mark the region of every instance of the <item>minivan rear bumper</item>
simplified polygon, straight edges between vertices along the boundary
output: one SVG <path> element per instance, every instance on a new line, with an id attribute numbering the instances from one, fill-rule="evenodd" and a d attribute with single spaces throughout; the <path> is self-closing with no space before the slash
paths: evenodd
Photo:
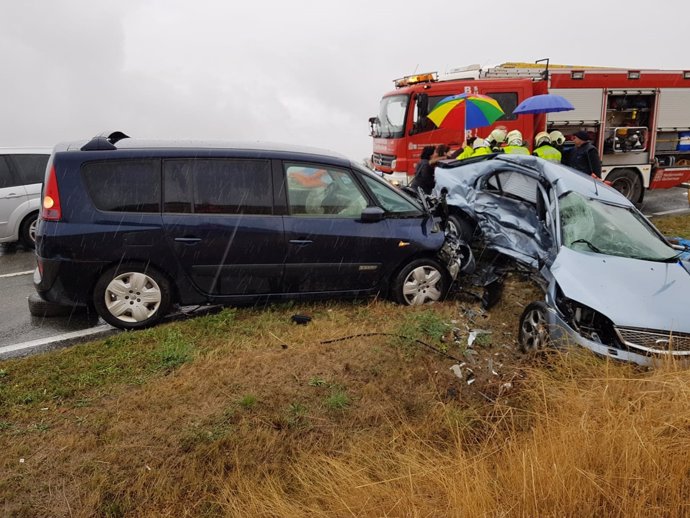
<path id="1" fill-rule="evenodd" d="M 87 305 L 91 303 L 93 287 L 101 271 L 108 265 L 104 262 L 76 262 L 72 260 L 56 260 L 37 257 L 37 267 L 34 272 L 33 281 L 36 291 L 44 300 L 62 305 Z"/>

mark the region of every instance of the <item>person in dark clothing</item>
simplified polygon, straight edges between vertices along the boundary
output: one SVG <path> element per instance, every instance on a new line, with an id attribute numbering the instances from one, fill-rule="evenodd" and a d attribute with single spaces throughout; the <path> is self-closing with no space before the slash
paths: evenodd
<path id="1" fill-rule="evenodd" d="M 575 147 L 566 159 L 565 164 L 584 173 L 601 178 L 601 163 L 597 149 L 591 144 L 589 134 L 582 130 L 575 133 L 572 137 Z"/>
<path id="2" fill-rule="evenodd" d="M 415 169 L 415 174 L 410 186 L 415 192 L 420 186 L 426 194 L 430 194 L 432 191 L 435 183 L 433 166 L 430 162 L 435 153 L 435 146 L 425 146 L 420 156 L 420 160 Z"/>
<path id="3" fill-rule="evenodd" d="M 426 146 L 423 150 L 420 156 L 420 161 L 415 170 L 415 175 L 410 185 L 415 190 L 420 186 L 427 195 L 431 193 L 435 184 L 434 169 L 435 165 L 439 160 L 446 159 L 449 152 L 449 147 L 444 144 L 440 144 L 434 148 L 433 146 Z"/>

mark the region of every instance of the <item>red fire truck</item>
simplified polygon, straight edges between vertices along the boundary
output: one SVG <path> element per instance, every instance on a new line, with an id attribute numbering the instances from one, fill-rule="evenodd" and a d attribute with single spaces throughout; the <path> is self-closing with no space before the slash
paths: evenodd
<path id="1" fill-rule="evenodd" d="M 559 130 L 567 137 L 579 130 L 588 131 L 601 156 L 603 176 L 632 201 L 641 202 L 646 188 L 668 188 L 690 181 L 690 71 L 678 71 L 629 69 L 519 63 L 505 63 L 498 66 L 483 69 L 477 65 L 451 71 L 441 79 L 434 73 L 408 76 L 395 81 L 395 90 L 385 94 L 380 103 L 379 116 L 369 119 L 373 141 L 372 166 L 392 179 L 406 185 L 411 178 L 423 146 L 445 144 L 460 146 L 465 134 L 462 129 L 436 128 L 426 116 L 440 100 L 448 96 L 466 92 L 488 95 L 498 101 L 506 114 L 492 126 L 473 131 L 484 137 L 497 125 L 520 130 L 527 144 L 532 145 L 535 134 L 541 131 Z M 513 110 L 525 98 L 544 93 L 555 93 L 563 96 L 573 104 L 575 110 L 544 115 L 514 115 Z"/>

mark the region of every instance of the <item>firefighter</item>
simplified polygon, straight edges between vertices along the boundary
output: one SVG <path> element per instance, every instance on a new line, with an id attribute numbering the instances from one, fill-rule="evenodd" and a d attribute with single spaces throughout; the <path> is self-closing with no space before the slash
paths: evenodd
<path id="1" fill-rule="evenodd" d="M 504 152 L 510 154 L 518 154 L 529 155 L 528 149 L 523 146 L 523 141 L 521 132 L 518 130 L 512 130 L 506 135 L 507 145 L 503 149 Z"/>
<path id="2" fill-rule="evenodd" d="M 536 135 L 533 155 L 552 162 L 559 163 L 561 162 L 561 152 L 551 145 L 551 142 L 549 134 L 545 132 L 541 132 Z"/>
<path id="3" fill-rule="evenodd" d="M 477 138 L 472 145 L 473 149 L 472 157 L 490 154 L 492 151 L 490 144 L 486 140 L 481 138 Z"/>
<path id="4" fill-rule="evenodd" d="M 559 130 L 555 130 L 549 133 L 549 137 L 552 146 L 562 153 L 563 150 L 563 145 L 566 140 L 562 132 L 558 131 Z"/>
<path id="5" fill-rule="evenodd" d="M 502 146 L 504 145 L 507 133 L 507 128 L 504 126 L 498 126 L 492 131 L 486 139 L 493 152 L 502 152 Z"/>

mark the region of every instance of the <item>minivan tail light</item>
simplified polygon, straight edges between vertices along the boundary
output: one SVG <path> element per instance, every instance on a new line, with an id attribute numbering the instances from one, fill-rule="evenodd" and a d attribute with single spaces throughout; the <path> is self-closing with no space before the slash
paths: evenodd
<path id="1" fill-rule="evenodd" d="M 55 167 L 52 165 L 46 183 L 42 205 L 41 218 L 47 221 L 59 221 L 61 218 L 61 208 L 56 176 Z"/>

